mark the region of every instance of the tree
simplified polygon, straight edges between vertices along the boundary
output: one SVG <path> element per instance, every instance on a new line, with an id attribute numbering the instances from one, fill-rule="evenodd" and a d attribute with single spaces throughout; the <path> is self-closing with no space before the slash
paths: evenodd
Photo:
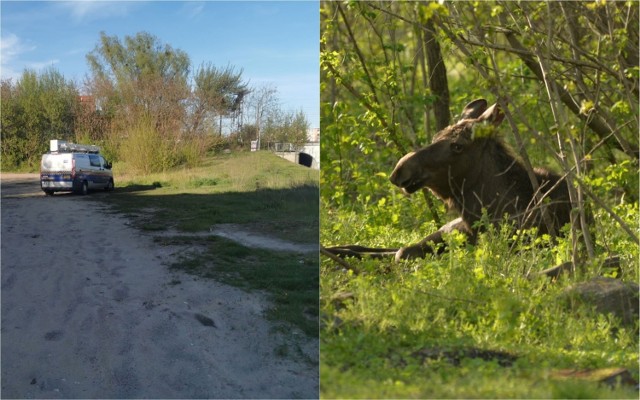
<path id="1" fill-rule="evenodd" d="M 1 114 L 2 122 L 1 140 L 2 144 L 2 158 L 3 168 L 36 168 L 39 162 L 41 154 L 47 151 L 51 139 L 73 140 L 75 136 L 75 114 L 78 107 L 78 91 L 74 83 L 67 81 L 56 69 L 50 68 L 39 74 L 32 70 L 25 70 L 15 84 L 10 80 L 2 80 L 2 87 Z"/>
<path id="2" fill-rule="evenodd" d="M 250 141 L 255 140 L 258 136 L 258 130 L 256 125 L 252 124 L 243 124 L 238 132 L 238 141 L 241 145 L 250 143 Z"/>
<path id="3" fill-rule="evenodd" d="M 274 86 L 266 85 L 255 89 L 251 93 L 246 104 L 247 110 L 246 114 L 253 117 L 257 135 L 255 138 L 258 142 L 258 149 L 261 149 L 261 137 L 263 127 L 271 113 L 278 109 L 277 89 Z"/>
<path id="4" fill-rule="evenodd" d="M 222 120 L 236 115 L 249 91 L 247 84 L 242 79 L 242 71 L 236 71 L 234 67 L 218 68 L 209 63 L 204 64 L 190 77 L 190 61 L 186 52 L 161 43 L 156 37 L 144 32 L 125 37 L 123 42 L 116 36 L 110 37 L 103 32 L 98 45 L 87 57 L 93 75 L 87 86 L 101 106 L 100 119 L 92 122 L 110 122 L 108 142 L 117 148 L 120 156 L 148 172 L 165 169 L 183 162 L 193 163 L 218 141 L 210 136 L 215 132 L 221 133 Z M 152 151 L 131 151 L 143 147 Z"/>
<path id="5" fill-rule="evenodd" d="M 288 127 L 289 133 L 285 139 L 290 142 L 297 146 L 301 146 L 305 144 L 308 140 L 308 133 L 310 126 L 310 124 L 302 110 L 295 113 L 291 112 L 290 114 L 290 122 Z"/>
<path id="6" fill-rule="evenodd" d="M 278 109 L 270 114 L 264 126 L 263 133 L 263 141 L 270 143 L 290 143 L 297 147 L 301 147 L 307 140 L 307 133 L 310 125 L 306 118 L 305 114 L 301 111 L 297 112 L 284 112 Z"/>
<path id="7" fill-rule="evenodd" d="M 604 4 L 593 3 L 547 4 L 542 3 L 516 4 L 497 2 L 491 7 L 500 24 L 499 30 L 487 27 L 487 22 L 469 19 L 470 12 L 477 11 L 458 5 L 450 7 L 453 18 L 439 19 L 438 23 L 448 37 L 461 52 L 475 52 L 481 49 L 488 57 L 507 56 L 511 60 L 518 60 L 545 86 L 552 105 L 555 101 L 578 119 L 601 140 L 605 140 L 605 148 L 621 150 L 631 157 L 638 158 L 638 147 L 634 140 L 638 129 L 637 112 L 618 116 L 623 118 L 623 126 L 618 126 L 615 116 L 609 111 L 631 108 L 637 111 L 638 85 L 638 65 L 629 66 L 638 58 L 638 36 L 632 33 L 637 31 L 638 8 L 626 3 Z M 487 71 L 501 79 L 494 66 L 488 64 Z M 469 33 L 455 37 L 462 24 Z M 487 34 L 480 38 L 479 33 Z"/>
<path id="8" fill-rule="evenodd" d="M 552 151 L 558 163 L 565 172 L 571 199 L 579 214 L 572 216 L 573 262 L 578 255 L 579 234 L 591 259 L 595 254 L 593 239 L 589 233 L 589 217 L 583 204 L 588 196 L 599 205 L 604 205 L 600 199 L 589 195 L 591 191 L 583 182 L 589 177 L 590 160 L 599 147 L 604 147 L 610 162 L 616 164 L 618 160 L 612 150 L 620 150 L 638 166 L 638 145 L 637 140 L 638 122 L 637 67 L 619 70 L 631 60 L 637 60 L 638 48 L 638 37 L 629 37 L 629 32 L 637 31 L 638 8 L 627 4 L 552 4 L 548 3 L 514 4 L 499 2 L 493 5 L 493 13 L 500 22 L 500 29 L 491 29 L 477 18 L 466 18 L 468 35 L 457 35 L 453 33 L 469 14 L 456 7 L 450 8 L 454 17 L 446 20 L 440 19 L 438 23 L 447 36 L 462 53 L 468 56 L 481 46 L 487 57 L 488 66 L 476 61 L 472 64 L 483 77 L 496 79 L 491 90 L 500 98 L 504 98 L 503 107 L 508 103 L 513 104 L 514 115 L 507 114 L 513 128 L 514 138 L 521 149 L 522 158 L 529 163 L 516 123 L 519 120 L 532 127 L 532 123 L 526 116 L 518 115 L 517 99 L 510 96 L 503 84 L 510 77 L 498 70 L 498 53 L 504 53 L 508 57 L 516 55 L 516 59 L 526 66 L 544 88 L 543 102 L 548 103 L 552 130 L 556 138 L 555 144 L 542 135 L 537 135 L 546 148 Z M 621 108 L 634 111 L 614 116 L 608 110 Z M 620 220 L 622 226 L 637 243 L 636 235 Z M 502 35 L 506 39 L 507 45 L 501 44 Z M 614 45 L 601 48 L 607 42 Z"/>
<path id="9" fill-rule="evenodd" d="M 270 85 L 266 85 L 253 90 L 249 96 L 245 106 L 247 110 L 243 112 L 255 121 L 249 131 L 243 133 L 255 132 L 255 136 L 249 140 L 258 140 L 258 148 L 264 148 L 266 143 L 292 143 L 297 146 L 299 146 L 306 142 L 307 132 L 310 125 L 303 111 L 295 112 L 282 110 L 277 95 L 277 89 Z"/>
<path id="10" fill-rule="evenodd" d="M 621 261 L 612 276 L 632 281 L 638 277 L 638 22 L 637 2 L 523 2 L 501 1 L 449 2 L 321 2 L 321 216 L 320 236 L 324 245 L 407 246 L 443 225 L 433 219 L 446 210 L 442 202 L 434 202 L 436 210 L 426 206 L 423 196 L 404 197 L 388 180 L 396 162 L 409 151 L 430 142 L 441 126 L 460 119 L 454 115 L 472 100 L 482 98 L 499 103 L 506 116 L 500 128 L 489 130 L 508 143 L 526 164 L 550 167 L 565 179 L 571 192 L 571 222 L 561 230 L 564 235 L 549 241 L 548 235 L 529 236 L 529 232 L 515 232 L 506 225 L 480 233 L 476 247 L 465 246 L 462 237 L 454 232 L 447 236 L 450 253 L 418 261 L 404 261 L 391 268 L 387 260 L 327 260 L 320 266 L 326 319 L 350 315 L 352 319 L 339 326 L 326 326 L 323 337 L 328 352 L 326 367 L 329 375 L 349 377 L 349 391 L 325 390 L 327 396 L 387 392 L 396 397 L 431 394 L 444 372 L 438 369 L 422 388 L 413 384 L 412 367 L 397 367 L 381 380 L 392 383 L 367 389 L 378 370 L 349 369 L 342 361 L 353 356 L 344 343 L 374 343 L 366 359 L 388 360 L 387 353 L 411 353 L 428 336 L 450 342 L 451 332 L 459 338 L 461 346 L 501 336 L 506 347 L 544 341 L 549 330 L 541 333 L 536 320 L 528 333 L 520 317 L 481 316 L 468 312 L 471 303 L 486 311 L 488 303 L 473 296 L 452 299 L 450 293 L 469 293 L 480 287 L 489 302 L 500 298 L 499 315 L 504 309 L 504 292 L 523 293 L 526 305 L 541 304 L 546 311 L 553 297 L 536 302 L 533 285 L 519 292 L 513 282 L 545 282 L 522 278 L 560 263 L 580 270 L 553 282 L 554 289 L 607 273 L 603 258 L 618 255 Z M 575 319 L 590 319 L 580 309 L 580 313 L 556 311 L 557 327 Z M 518 332 L 518 336 L 496 334 L 496 325 L 491 325 L 487 335 L 477 335 L 487 320 L 500 321 L 505 332 Z M 556 341 L 560 349 L 568 343 L 584 342 L 584 329 Z M 427 321 L 443 316 L 452 329 L 425 334 L 429 327 L 442 327 Z M 605 366 L 620 347 L 613 344 L 596 363 Z M 584 346 L 554 362 L 559 365 L 582 356 Z M 339 306 L 332 300 L 349 291 L 349 302 Z M 358 303 L 394 305 L 389 307 L 362 309 Z M 436 105 L 447 89 L 451 105 Z M 630 361 L 637 357 L 637 345 L 624 354 Z M 437 42 L 441 58 L 427 58 Z M 402 331 L 403 339 L 384 347 Z M 509 289 L 495 291 L 499 280 Z M 414 316 L 430 314 L 419 323 Z M 418 283 L 408 290 L 408 281 Z M 467 193 L 472 185 L 462 184 Z"/>
<path id="11" fill-rule="evenodd" d="M 188 77 L 190 62 L 188 55 L 183 51 L 160 43 L 159 39 L 149 33 L 141 32 L 132 37 L 126 35 L 123 44 L 117 36 L 107 36 L 103 31 L 100 36 L 100 42 L 93 51 L 88 54 L 87 58 L 93 77 L 91 84 L 94 96 L 100 101 L 105 112 L 114 118 L 120 129 L 124 130 L 143 115 L 150 117 L 162 136 L 174 133 L 180 128 L 177 123 L 183 119 L 184 111 L 181 103 L 189 97 Z"/>
<path id="12" fill-rule="evenodd" d="M 238 112 L 241 108 L 243 101 L 250 91 L 247 84 L 242 81 L 242 71 L 235 72 L 234 67 L 228 66 L 222 70 L 209 63 L 201 66 L 195 74 L 194 79 L 194 89 L 191 98 L 190 126 L 188 131 L 195 132 L 201 131 L 208 120 L 210 125 L 215 124 L 215 119 L 217 116 L 220 120 L 226 116 L 233 115 Z M 222 133 L 220 128 L 219 133 Z"/>
<path id="13" fill-rule="evenodd" d="M 404 19 L 417 21 L 420 12 L 426 15 L 424 3 L 380 3 L 389 13 L 378 12 L 370 2 L 325 2 L 321 10 L 321 67 L 322 97 L 321 121 L 323 136 L 321 143 L 322 182 L 332 182 L 328 185 L 321 185 L 321 190 L 338 185 L 339 189 L 329 194 L 336 202 L 351 201 L 361 194 L 379 197 L 387 182 L 376 171 L 372 171 L 373 179 L 361 170 L 361 165 L 381 165 L 425 144 L 434 130 L 433 108 L 436 100 L 448 102 L 446 94 L 433 92 L 429 86 L 431 76 L 438 77 L 429 73 L 426 46 L 436 42 L 424 38 L 420 22 L 409 23 L 392 15 L 400 12 Z M 332 99 L 329 104 L 324 99 Z"/>
<path id="14" fill-rule="evenodd" d="M 617 199 L 605 193 L 596 194 L 598 187 L 587 184 L 621 164 L 638 168 L 638 8 L 627 2 L 579 2 L 567 3 L 494 1 L 490 2 L 428 2 L 322 2 L 321 17 L 322 123 L 323 129 L 321 190 L 332 206 L 360 201 L 383 201 L 388 184 L 386 176 L 394 161 L 413 148 L 424 145 L 449 119 L 448 107 L 438 103 L 450 94 L 451 109 L 458 110 L 470 100 L 482 97 L 496 99 L 505 111 L 510 130 L 504 135 L 527 165 L 551 163 L 570 183 L 572 201 L 577 212 L 573 216 L 573 256 L 577 256 L 581 242 L 588 256 L 594 256 L 594 247 L 585 203 L 595 204 L 618 222 L 633 241 L 639 240 L 609 204 Z M 637 177 L 627 175 L 621 187 L 627 201 L 637 201 Z"/>

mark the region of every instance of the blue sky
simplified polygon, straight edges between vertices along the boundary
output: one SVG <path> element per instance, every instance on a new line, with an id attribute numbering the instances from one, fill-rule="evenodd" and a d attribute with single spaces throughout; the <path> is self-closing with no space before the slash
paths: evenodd
<path id="1" fill-rule="evenodd" d="M 73 1 L 17 2 L 1 0 L 1 79 L 18 78 L 25 68 L 38 70 L 52 66 L 65 76 L 81 85 L 89 70 L 85 57 L 98 43 L 100 32 L 121 38 L 145 31 L 155 36 L 163 43 L 184 51 L 190 56 L 192 68 L 197 68 L 203 63 L 210 62 L 217 67 L 233 66 L 238 70 L 242 69 L 244 78 L 251 87 L 271 86 L 276 88 L 283 110 L 304 111 L 312 127 L 319 127 L 319 5 L 317 1 L 221 1 L 191 2 L 169 1 Z"/>

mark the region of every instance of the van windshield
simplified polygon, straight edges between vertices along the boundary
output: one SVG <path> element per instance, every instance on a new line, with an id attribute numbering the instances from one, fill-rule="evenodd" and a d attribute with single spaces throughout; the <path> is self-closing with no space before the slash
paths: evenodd
<path id="1" fill-rule="evenodd" d="M 90 165 L 96 167 L 100 167 L 102 166 L 100 160 L 101 157 L 91 154 L 89 156 L 90 161 Z"/>

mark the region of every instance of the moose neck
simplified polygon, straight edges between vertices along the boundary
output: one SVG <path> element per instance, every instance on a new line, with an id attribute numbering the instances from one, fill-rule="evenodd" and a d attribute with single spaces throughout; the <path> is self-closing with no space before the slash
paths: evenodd
<path id="1" fill-rule="evenodd" d="M 460 213 L 469 226 L 481 218 L 484 209 L 492 222 L 496 223 L 502 220 L 505 213 L 515 217 L 522 214 L 533 194 L 525 168 L 506 145 L 496 138 L 484 138 L 476 140 L 470 149 L 474 161 L 464 176 L 452 177 L 451 184 L 451 203 Z"/>

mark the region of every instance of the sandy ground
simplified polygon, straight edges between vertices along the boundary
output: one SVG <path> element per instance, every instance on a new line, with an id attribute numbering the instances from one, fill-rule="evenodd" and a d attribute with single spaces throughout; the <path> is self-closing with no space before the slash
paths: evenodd
<path id="1" fill-rule="evenodd" d="M 154 235 L 159 237 L 166 236 L 170 237 L 181 236 L 198 237 L 215 236 L 224 237 L 247 247 L 259 248 L 277 251 L 282 251 L 302 253 L 319 253 L 319 244 L 303 244 L 290 242 L 275 238 L 265 236 L 259 233 L 248 230 L 242 225 L 238 224 L 218 224 L 211 227 L 209 231 L 197 233 L 189 232 L 185 233 L 172 230 L 168 230 L 160 232 L 155 232 Z"/>
<path id="2" fill-rule="evenodd" d="M 177 272 L 169 272 L 167 266 L 178 249 L 159 246 L 127 225 L 124 219 L 105 212 L 103 206 L 84 197 L 64 194 L 47 197 L 38 189 L 37 175 L 3 175 L 1 211 L 1 398 L 318 398 L 318 342 L 301 335 L 281 335 L 262 317 L 266 302 L 264 296 Z M 285 358 L 276 355 L 276 348 L 284 345 L 294 349 L 295 357 Z"/>

